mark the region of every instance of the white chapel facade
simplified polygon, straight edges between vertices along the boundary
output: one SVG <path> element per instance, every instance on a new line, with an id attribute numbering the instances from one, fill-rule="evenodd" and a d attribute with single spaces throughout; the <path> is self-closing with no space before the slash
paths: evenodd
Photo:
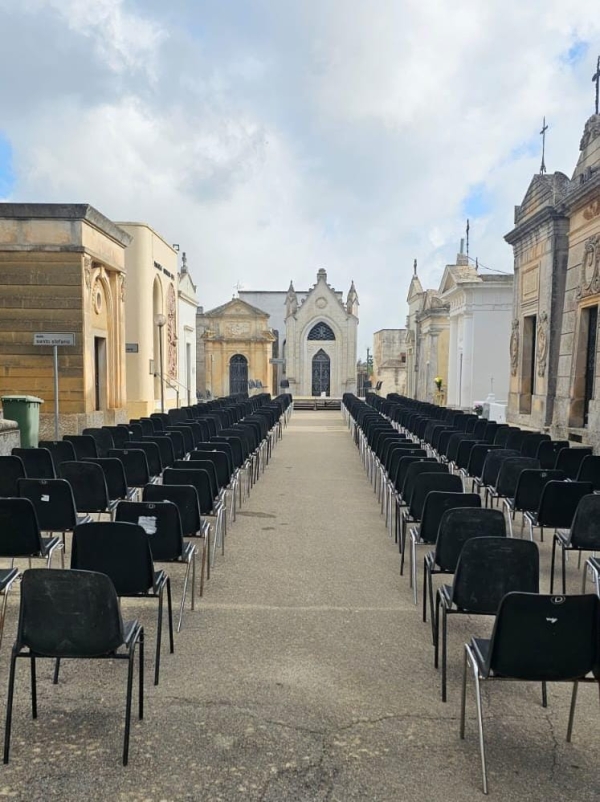
<path id="1" fill-rule="evenodd" d="M 346 392 L 356 392 L 357 333 L 358 319 L 358 297 L 353 281 L 345 303 L 338 293 L 328 284 L 326 270 L 320 269 L 317 274 L 317 280 L 302 302 L 298 303 L 296 292 L 291 283 L 285 301 L 286 312 L 285 325 L 286 337 L 283 356 L 285 360 L 285 378 L 289 384 L 289 392 L 296 396 L 313 396 L 340 397 Z"/>

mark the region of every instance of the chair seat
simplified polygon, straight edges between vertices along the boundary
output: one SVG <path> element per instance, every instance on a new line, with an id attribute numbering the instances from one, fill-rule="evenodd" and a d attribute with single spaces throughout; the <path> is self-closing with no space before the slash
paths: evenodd
<path id="1" fill-rule="evenodd" d="M 92 521 L 91 515 L 87 514 L 78 514 L 77 517 L 77 525 L 88 523 Z"/>
<path id="2" fill-rule="evenodd" d="M 514 499 L 512 498 L 505 498 L 504 501 L 506 505 L 509 509 L 512 513 L 512 511 L 516 511 Z"/>
<path id="3" fill-rule="evenodd" d="M 526 511 L 524 514 L 525 519 L 526 519 L 531 522 L 532 525 L 535 526 L 537 525 L 537 512 Z"/>
<path id="4" fill-rule="evenodd" d="M 138 620 L 135 619 L 130 621 L 124 621 L 123 624 L 124 639 L 123 644 L 128 647 L 136 635 L 140 627 Z"/>
<path id="5" fill-rule="evenodd" d="M 16 580 L 19 575 L 19 571 L 15 567 L 10 569 L 0 569 L 0 592 L 4 591 Z"/>
<path id="6" fill-rule="evenodd" d="M 588 562 L 591 568 L 595 570 L 600 572 L 600 558 L 594 557 L 590 558 L 589 558 Z"/>
<path id="7" fill-rule="evenodd" d="M 439 591 L 440 596 L 443 601 L 448 607 L 452 607 L 452 586 L 444 584 L 445 585 L 440 586 Z"/>
<path id="8" fill-rule="evenodd" d="M 558 529 L 554 532 L 556 536 L 563 548 L 570 548 L 570 530 L 564 529 Z"/>

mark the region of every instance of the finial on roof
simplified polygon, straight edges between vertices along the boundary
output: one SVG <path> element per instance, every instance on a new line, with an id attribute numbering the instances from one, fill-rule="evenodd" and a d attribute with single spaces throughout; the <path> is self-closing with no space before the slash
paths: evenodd
<path id="1" fill-rule="evenodd" d="M 321 279 L 326 282 L 327 282 L 327 274 L 326 269 L 322 268 L 318 270 L 317 277 L 317 281 Z"/>
<path id="2" fill-rule="evenodd" d="M 547 124 L 544 115 L 543 122 L 543 126 L 539 134 L 542 136 L 542 154 L 540 170 L 540 174 L 543 175 L 547 172 L 545 162 L 545 146 L 546 132 L 549 128 Z"/>
<path id="3" fill-rule="evenodd" d="M 599 102 L 600 98 L 600 56 L 598 56 L 597 63 L 596 71 L 591 80 L 595 83 L 595 113 L 597 116 L 600 112 Z"/>
<path id="4" fill-rule="evenodd" d="M 186 252 L 182 252 L 182 261 L 181 272 L 186 274 L 187 270 L 187 259 Z"/>
<path id="5" fill-rule="evenodd" d="M 413 265 L 413 273 L 416 278 L 417 274 L 417 260 L 415 257 Z"/>

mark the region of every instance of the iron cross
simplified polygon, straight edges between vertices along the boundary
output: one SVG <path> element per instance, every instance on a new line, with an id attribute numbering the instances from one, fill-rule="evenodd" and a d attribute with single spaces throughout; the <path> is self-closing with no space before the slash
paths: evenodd
<path id="1" fill-rule="evenodd" d="M 549 129 L 544 116 L 543 121 L 543 126 L 539 134 L 542 136 L 542 157 L 540 171 L 542 175 L 546 173 L 545 156 L 545 145 L 546 131 Z"/>
<path id="2" fill-rule="evenodd" d="M 595 115 L 599 114 L 599 101 L 600 79 L 600 55 L 597 61 L 597 67 L 596 72 L 592 78 L 592 81 L 596 84 L 595 93 Z"/>

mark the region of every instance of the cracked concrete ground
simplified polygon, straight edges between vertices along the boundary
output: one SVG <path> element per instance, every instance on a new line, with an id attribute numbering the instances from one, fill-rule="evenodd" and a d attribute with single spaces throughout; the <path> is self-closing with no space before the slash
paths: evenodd
<path id="1" fill-rule="evenodd" d="M 460 802 L 480 798 L 481 788 L 473 696 L 469 685 L 467 739 L 459 741 L 458 724 L 462 643 L 473 633 L 489 633 L 490 622 L 459 616 L 450 621 L 449 703 L 440 702 L 439 674 L 433 667 L 430 631 L 413 604 L 406 577 L 400 578 L 398 552 L 388 537 L 373 494 L 339 412 L 296 412 L 266 471 L 229 534 L 225 558 L 218 557 L 213 576 L 194 614 L 188 608 L 173 656 L 164 651 L 159 688 L 147 684 L 146 719 L 133 725 L 129 767 L 120 766 L 125 674 L 125 664 L 65 662 L 59 687 L 51 686 L 51 665 L 39 666 L 39 719 L 30 720 L 27 667 L 20 665 L 10 765 L 0 767 L 0 795 L 22 800 L 262 800 L 266 802 L 434 800 Z M 596 801 L 600 795 L 600 713 L 597 687 L 583 686 L 580 691 L 573 743 L 565 743 L 570 688 L 551 685 L 548 710 L 542 709 L 539 687 L 508 683 L 483 688 L 491 795 L 500 800 Z M 147 627 L 147 678 L 150 683 L 156 607 L 127 601 L 125 616 L 138 615 Z M 14 638 L 18 596 L 10 602 L 0 668 L 5 693 L 9 647 Z M 175 602 L 180 596 L 182 571 L 172 569 Z M 569 564 L 570 589 L 580 589 L 576 565 Z M 546 590 L 550 543 L 541 546 Z"/>

